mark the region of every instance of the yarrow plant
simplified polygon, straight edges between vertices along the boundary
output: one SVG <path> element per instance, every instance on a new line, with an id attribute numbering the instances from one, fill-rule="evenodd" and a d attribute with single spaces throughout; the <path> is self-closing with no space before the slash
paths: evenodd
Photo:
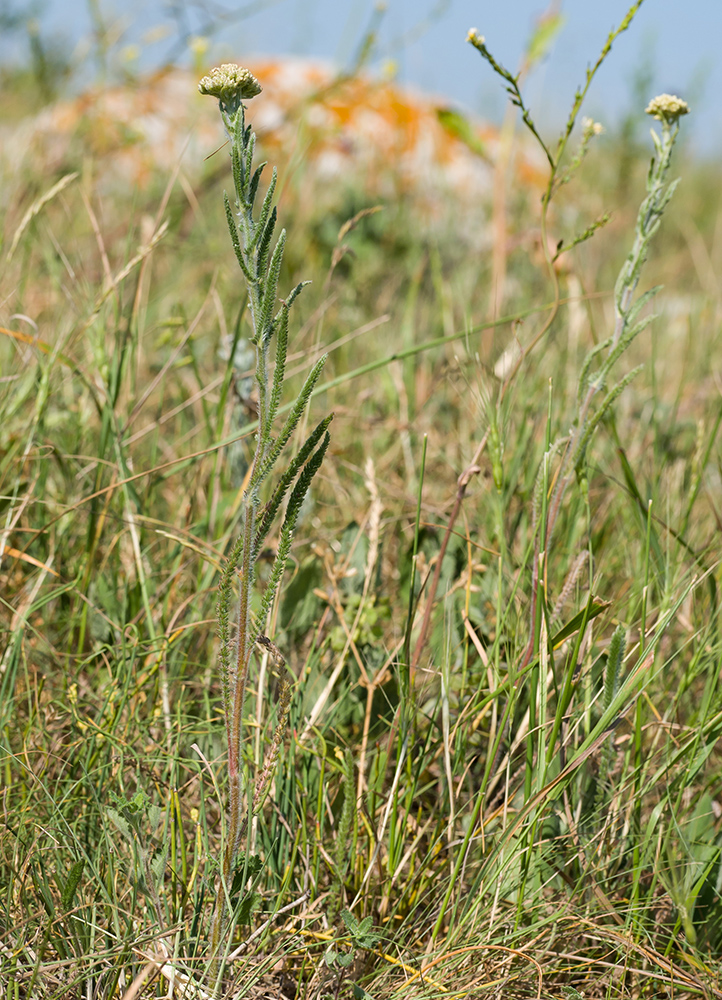
<path id="1" fill-rule="evenodd" d="M 641 370 L 641 365 L 626 373 L 609 387 L 612 370 L 634 340 L 653 321 L 653 314 L 640 315 L 660 289 L 656 286 L 634 299 L 650 244 L 678 182 L 667 180 L 681 116 L 690 112 L 687 103 L 676 97 L 665 94 L 652 99 L 645 111 L 662 123 L 662 134 L 651 131 L 657 155 L 651 162 L 647 178 L 647 194 L 638 211 L 634 242 L 617 278 L 614 295 L 615 305 L 615 325 L 610 337 L 593 348 L 584 360 L 577 390 L 577 415 L 568 438 L 554 442 L 544 458 L 536 485 L 534 503 L 534 523 L 538 531 L 532 583 L 532 630 L 524 661 L 528 662 L 538 649 L 541 621 L 539 595 L 542 553 L 548 553 L 565 493 L 575 477 L 587 495 L 587 450 L 597 427 L 610 412 L 615 401 Z M 554 476 L 554 486 L 549 492 L 550 464 L 561 451 L 562 455 L 559 467 Z M 572 695 L 569 689 L 564 697 Z"/>
<path id="2" fill-rule="evenodd" d="M 647 194 L 638 211 L 634 242 L 615 284 L 615 327 L 610 337 L 593 348 L 584 361 L 578 385 L 576 418 L 567 438 L 552 443 L 544 458 L 535 487 L 533 513 L 536 541 L 532 575 L 531 634 L 522 663 L 525 667 L 539 651 L 542 616 L 540 599 L 542 560 L 548 556 L 553 533 L 566 491 L 575 477 L 587 495 L 587 451 L 595 431 L 624 389 L 640 371 L 639 367 L 628 372 L 608 387 L 613 368 L 634 340 L 652 321 L 653 315 L 641 316 L 642 311 L 660 289 L 654 288 L 634 299 L 650 243 L 678 181 L 667 182 L 680 117 L 689 113 L 688 103 L 673 95 L 663 94 L 650 101 L 645 112 L 662 123 L 662 135 L 651 130 L 657 156 L 652 160 L 647 179 Z M 543 141 L 524 102 L 519 86 L 519 74 L 513 75 L 495 59 L 487 47 L 485 38 L 474 27 L 468 31 L 467 40 L 482 56 L 505 83 L 513 104 L 520 109 L 524 123 L 542 147 L 551 166 L 550 179 L 543 200 L 542 229 L 546 232 L 546 209 L 558 185 L 567 181 L 580 164 L 592 139 L 603 132 L 602 126 L 587 118 L 582 119 L 583 134 L 580 148 L 565 171 L 560 171 L 560 162 L 592 78 L 618 35 L 628 27 L 641 2 L 637 0 L 617 30 L 611 33 L 596 65 L 587 71 L 586 87 L 578 91 L 571 113 L 554 152 Z M 609 218 L 605 215 L 569 244 L 559 243 L 555 257 L 588 238 Z M 551 475 L 550 465 L 560 453 L 561 458 L 550 489 Z M 571 697 L 571 688 L 567 684 L 564 699 Z M 556 737 L 561 715 L 557 716 L 554 733 Z"/>
<path id="3" fill-rule="evenodd" d="M 255 450 L 243 497 L 241 531 L 230 552 L 220 581 L 217 614 L 223 698 L 228 744 L 229 807 L 227 837 L 221 861 L 220 881 L 211 932 L 211 948 L 217 975 L 222 967 L 219 956 L 224 938 L 233 930 L 232 905 L 248 879 L 249 863 L 243 846 L 251 818 L 260 807 L 277 762 L 290 701 L 288 685 L 282 682 L 278 722 L 272 745 L 253 788 L 243 764 L 244 712 L 251 655 L 259 644 L 279 666 L 285 665 L 281 653 L 264 633 L 264 625 L 282 579 L 299 513 L 312 481 L 321 464 L 329 442 L 327 428 L 333 416 L 326 416 L 312 431 L 269 492 L 262 509 L 261 494 L 302 417 L 326 361 L 325 355 L 313 366 L 276 437 L 272 430 L 278 414 L 283 390 L 291 305 L 307 282 L 299 282 L 279 308 L 277 292 L 286 236 L 283 229 L 272 247 L 277 215 L 273 200 L 277 177 L 275 166 L 258 214 L 253 214 L 264 164 L 252 168 L 256 138 L 251 125 L 245 125 L 245 102 L 261 92 L 261 85 L 248 70 L 231 63 L 213 69 L 199 84 L 199 93 L 216 97 L 229 142 L 235 199 L 233 204 L 224 194 L 226 217 L 234 252 L 248 291 L 248 307 L 256 358 L 255 380 L 258 394 L 258 421 Z M 287 496 L 275 558 L 256 616 L 252 612 L 256 565 L 262 545 L 280 514 Z M 235 580 L 238 584 L 238 609 L 234 636 L 231 623 Z M 269 370 L 269 350 L 275 337 L 275 357 L 272 376 Z"/>

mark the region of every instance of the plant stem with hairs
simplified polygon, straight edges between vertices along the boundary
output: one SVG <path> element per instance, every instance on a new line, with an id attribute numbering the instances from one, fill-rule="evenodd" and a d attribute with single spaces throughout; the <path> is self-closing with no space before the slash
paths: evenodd
<path id="1" fill-rule="evenodd" d="M 587 69 L 585 83 L 577 91 L 569 117 L 554 149 L 550 148 L 543 140 L 524 101 L 519 85 L 520 75 L 514 75 L 495 59 L 486 45 L 485 39 L 474 27 L 468 31 L 467 40 L 481 55 L 504 82 L 512 103 L 521 111 L 523 122 L 539 144 L 549 164 L 550 169 L 548 182 L 543 196 L 541 217 L 542 245 L 554 294 L 552 306 L 541 327 L 520 353 L 500 388 L 498 402 L 500 406 L 510 389 L 523 362 L 550 329 L 557 315 L 560 303 L 558 277 L 553 265 L 559 254 L 591 237 L 609 219 L 606 215 L 592 224 L 569 245 L 558 245 L 553 261 L 547 247 L 547 214 L 550 203 L 561 183 L 566 182 L 583 158 L 592 135 L 596 134 L 595 123 L 586 124 L 581 148 L 569 167 L 560 173 L 560 167 L 584 100 L 596 74 L 607 57 L 616 38 L 628 29 L 643 0 L 635 0 L 618 27 L 610 33 L 595 64 Z M 489 441 L 489 429 L 480 440 L 470 462 L 458 479 L 454 503 L 447 521 L 445 532 L 426 600 L 426 608 L 411 663 L 411 675 L 417 671 L 428 637 L 435 601 L 440 581 L 444 554 L 451 538 L 470 482 L 481 470 L 479 463 Z"/>
<path id="2" fill-rule="evenodd" d="M 300 509 L 329 444 L 328 425 L 333 417 L 327 415 L 312 431 L 271 490 L 262 509 L 261 492 L 304 413 L 327 357 L 322 357 L 311 369 L 277 437 L 271 434 L 282 396 L 288 338 L 289 310 L 306 282 L 300 282 L 277 308 L 277 291 L 286 237 L 283 229 L 272 246 L 277 214 L 273 199 L 277 176 L 275 167 L 259 212 L 253 215 L 264 163 L 253 169 L 256 138 L 251 125 L 246 125 L 244 101 L 256 96 L 262 89 L 250 72 L 230 63 L 217 68 L 199 82 L 200 92 L 217 98 L 230 147 L 235 205 L 225 195 L 225 212 L 234 252 L 248 291 L 249 313 L 256 356 L 255 378 L 258 395 L 258 422 L 255 451 L 243 496 L 241 533 L 232 548 L 221 577 L 217 610 L 222 687 L 228 744 L 229 804 L 227 838 L 221 861 L 220 883 L 211 930 L 211 951 L 216 979 L 221 975 L 220 950 L 224 934 L 232 932 L 231 891 L 237 871 L 244 867 L 243 844 L 250 816 L 259 810 L 277 760 L 289 702 L 288 692 L 283 694 L 272 748 L 253 791 L 248 788 L 243 769 L 244 711 L 251 655 L 257 642 L 269 651 L 279 667 L 284 664 L 282 655 L 263 633 L 263 626 L 281 581 Z M 264 541 L 277 518 L 288 493 L 276 554 L 255 622 L 252 610 L 256 563 Z M 235 637 L 230 626 L 234 579 L 238 582 L 238 608 Z M 275 336 L 275 356 L 272 378 L 269 372 L 269 349 Z"/>
<path id="3" fill-rule="evenodd" d="M 546 503 L 546 512 L 540 525 L 538 515 L 543 509 L 540 497 L 535 506 L 535 526 L 538 531 L 532 572 L 531 615 L 531 634 L 521 666 L 525 667 L 531 661 L 538 643 L 540 571 L 541 561 L 549 548 L 564 496 L 573 479 L 577 478 L 585 495 L 587 491 L 586 454 L 594 432 L 623 390 L 641 370 L 640 365 L 622 376 L 611 388 L 607 387 L 613 367 L 634 340 L 653 321 L 652 313 L 640 318 L 641 312 L 660 289 L 656 286 L 634 299 L 651 240 L 659 227 L 662 216 L 677 186 L 677 181 L 667 182 L 673 149 L 679 128 L 679 118 L 690 110 L 685 102 L 669 95 L 661 95 L 649 103 L 646 112 L 661 122 L 663 134 L 651 130 L 657 156 L 652 159 L 647 178 L 647 194 L 638 211 L 634 242 L 615 284 L 615 325 L 612 335 L 590 351 L 582 366 L 577 393 L 577 415 L 566 443 L 556 441 L 550 450 L 556 453 L 564 443 L 564 453 L 555 477 L 555 485 Z M 545 467 L 553 456 L 548 451 L 538 480 L 536 494 L 542 489 Z M 600 392 L 604 394 L 600 402 L 593 407 Z"/>

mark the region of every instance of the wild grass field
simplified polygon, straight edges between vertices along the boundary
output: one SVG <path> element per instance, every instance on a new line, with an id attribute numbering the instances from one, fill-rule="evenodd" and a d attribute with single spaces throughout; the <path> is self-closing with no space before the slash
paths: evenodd
<path id="1" fill-rule="evenodd" d="M 327 352 L 327 362 L 253 517 L 273 509 L 277 481 L 319 421 L 333 413 L 324 457 L 299 510 L 281 586 L 261 616 L 282 534 L 275 523 L 257 548 L 247 621 L 253 623 L 239 747 L 241 836 L 227 873 L 229 765 L 217 615 L 219 582 L 225 580 L 233 612 L 248 567 L 226 563 L 251 516 L 256 438 L 265 398 L 258 388 L 249 292 L 229 238 L 222 196 L 235 188 L 217 109 L 196 162 L 148 167 L 132 178 L 126 155 L 138 139 L 121 129 L 100 144 L 71 113 L 70 140 L 43 150 L 26 139 L 46 95 L 42 76 L 4 76 L 0 320 L 1 692 L 0 978 L 3 1000 L 172 996 L 384 1000 L 722 997 L 722 837 L 720 639 L 722 213 L 720 163 L 695 161 L 685 150 L 683 118 L 667 182 L 682 178 L 661 218 L 641 212 L 659 121 L 643 114 L 651 93 L 633 102 L 625 128 L 602 133 L 580 120 L 562 152 L 548 139 L 553 168 L 519 120 L 487 147 L 466 120 L 398 103 L 412 131 L 444 126 L 447 146 L 479 159 L 487 194 L 443 187 L 454 158 L 424 163 L 418 177 L 360 159 L 331 180 L 314 148 L 314 109 L 339 109 L 341 80 L 315 90 L 286 123 L 299 142 L 288 152 L 260 131 L 255 162 L 274 156 L 261 179 L 256 215 L 277 162 L 279 223 L 288 233 L 274 309 L 300 281 L 312 280 L 291 308 L 284 384 L 271 444 L 311 368 Z M 354 98 L 372 105 L 379 93 L 359 76 Z M 230 624 L 224 642 L 232 657 L 241 643 Z M 478 35 L 479 72 L 491 72 Z M 189 102 L 199 79 L 188 73 Z"/>

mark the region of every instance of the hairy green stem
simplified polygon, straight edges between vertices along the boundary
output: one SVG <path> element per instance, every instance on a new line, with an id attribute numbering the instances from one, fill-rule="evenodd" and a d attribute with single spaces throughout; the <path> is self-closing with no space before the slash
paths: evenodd
<path id="1" fill-rule="evenodd" d="M 244 101 L 260 93 L 260 86 L 250 72 L 231 63 L 215 69 L 199 83 L 200 92 L 219 98 L 221 115 L 230 143 L 231 162 L 235 193 L 235 211 L 225 197 L 226 218 L 234 252 L 248 290 L 251 339 L 256 351 L 255 379 L 258 396 L 258 419 L 255 451 L 242 503 L 242 538 L 234 544 L 219 587 L 218 612 L 221 669 L 228 749 L 229 804 L 227 830 L 211 930 L 212 977 L 217 992 L 221 989 L 223 973 L 222 944 L 233 929 L 229 906 L 237 872 L 248 873 L 242 848 L 249 817 L 260 809 L 278 759 L 291 695 L 286 685 L 279 706 L 279 720 L 269 757 L 258 775 L 253 793 L 245 786 L 243 757 L 244 715 L 251 657 L 256 641 L 271 651 L 279 668 L 286 662 L 262 629 L 283 575 L 300 509 L 328 446 L 328 417 L 313 430 L 287 468 L 259 518 L 260 490 L 299 424 L 326 358 L 315 363 L 296 399 L 276 441 L 271 437 L 271 425 L 279 407 L 285 371 L 289 308 L 305 283 L 300 282 L 276 312 L 279 281 L 286 235 L 282 230 L 272 248 L 276 212 L 272 204 L 276 180 L 275 169 L 257 219 L 253 211 L 264 163 L 254 170 L 255 133 L 246 123 Z M 258 622 L 254 624 L 252 609 L 255 580 L 255 566 L 261 542 L 267 534 L 289 488 L 290 494 L 283 517 L 274 563 L 261 602 Z M 233 581 L 238 578 L 237 635 L 231 636 L 230 615 Z M 277 335 L 276 364 L 269 393 L 268 351 L 273 334 Z"/>

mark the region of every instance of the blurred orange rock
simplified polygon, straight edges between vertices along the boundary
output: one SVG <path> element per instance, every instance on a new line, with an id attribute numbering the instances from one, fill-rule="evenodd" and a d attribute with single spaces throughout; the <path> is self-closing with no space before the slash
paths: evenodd
<path id="1" fill-rule="evenodd" d="M 457 118 L 440 100 L 389 82 L 362 77 L 340 77 L 324 64 L 289 58 L 251 60 L 247 65 L 265 89 L 249 106 L 248 117 L 257 131 L 261 154 L 287 171 L 303 165 L 304 184 L 348 181 L 379 197 L 410 196 L 434 214 L 445 209 L 448 198 L 468 204 L 489 203 L 500 136 L 495 128 Z M 5 161 L 32 158 L 33 168 L 52 172 L 75 168 L 90 156 L 100 188 L 108 190 L 123 184 L 146 188 L 154 178 L 166 176 L 180 163 L 184 176 L 193 181 L 221 161 L 209 156 L 223 143 L 220 122 L 214 102 L 198 94 L 196 76 L 187 70 L 167 69 L 123 86 L 91 89 L 75 99 L 59 102 L 13 130 L 13 142 L 5 144 Z M 524 138 L 511 169 L 525 187 L 540 188 L 545 178 L 544 161 Z M 467 132 L 452 124 L 461 120 Z"/>

